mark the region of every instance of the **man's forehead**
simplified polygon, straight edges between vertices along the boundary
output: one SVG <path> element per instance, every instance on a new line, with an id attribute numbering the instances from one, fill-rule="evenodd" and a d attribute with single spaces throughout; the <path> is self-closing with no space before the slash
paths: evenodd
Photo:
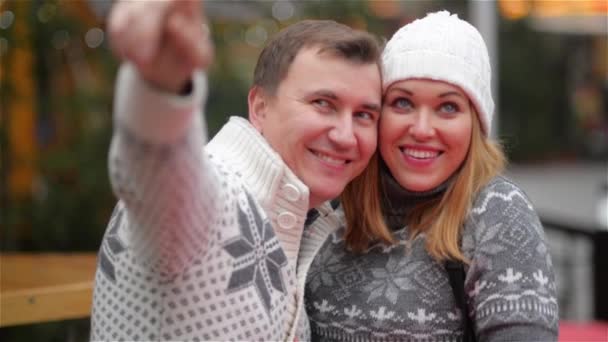
<path id="1" fill-rule="evenodd" d="M 380 69 L 376 62 L 367 63 L 350 60 L 335 53 L 321 52 L 318 46 L 309 46 L 301 49 L 291 65 L 286 76 L 280 83 L 280 88 L 286 83 L 290 83 L 289 89 L 294 86 L 302 97 L 315 96 L 320 96 L 330 99 L 345 101 L 357 101 L 371 110 L 381 105 L 381 80 Z"/>

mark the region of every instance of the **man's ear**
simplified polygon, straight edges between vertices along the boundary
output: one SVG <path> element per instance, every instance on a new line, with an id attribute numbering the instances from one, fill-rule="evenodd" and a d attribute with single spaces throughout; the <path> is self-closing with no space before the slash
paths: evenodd
<path id="1" fill-rule="evenodd" d="M 248 100 L 249 120 L 256 129 L 261 133 L 264 121 L 266 118 L 266 112 L 267 100 L 263 89 L 258 86 L 253 86 L 249 91 L 248 96 Z"/>

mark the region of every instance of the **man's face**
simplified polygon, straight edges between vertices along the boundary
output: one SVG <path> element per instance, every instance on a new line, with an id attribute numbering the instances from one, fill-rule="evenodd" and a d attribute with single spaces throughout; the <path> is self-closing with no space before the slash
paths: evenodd
<path id="1" fill-rule="evenodd" d="M 258 89 L 250 94 L 250 120 L 279 154 L 288 166 L 310 189 L 310 207 L 314 207 L 327 200 L 337 197 L 351 180 L 362 172 L 377 147 L 377 128 L 381 104 L 381 80 L 378 66 L 374 63 L 358 64 L 327 53 L 319 54 L 318 48 L 303 48 L 296 56 L 285 78 L 279 85 L 274 96 L 269 96 Z"/>

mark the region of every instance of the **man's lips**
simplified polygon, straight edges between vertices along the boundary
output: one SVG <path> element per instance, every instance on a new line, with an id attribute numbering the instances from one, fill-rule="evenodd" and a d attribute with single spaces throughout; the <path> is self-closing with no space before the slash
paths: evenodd
<path id="1" fill-rule="evenodd" d="M 353 160 L 351 159 L 350 159 L 333 155 L 330 155 L 326 153 L 316 150 L 314 150 L 310 149 L 310 152 L 318 158 L 323 161 L 331 165 L 340 166 L 342 166 L 348 164 Z"/>

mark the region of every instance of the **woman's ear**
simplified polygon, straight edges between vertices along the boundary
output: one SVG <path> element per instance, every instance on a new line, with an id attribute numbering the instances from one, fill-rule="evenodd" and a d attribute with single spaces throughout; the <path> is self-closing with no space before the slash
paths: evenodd
<path id="1" fill-rule="evenodd" d="M 261 87 L 257 86 L 253 86 L 249 91 L 248 96 L 248 100 L 249 120 L 256 129 L 261 133 L 263 132 L 263 128 L 266 117 L 266 111 L 267 101 L 265 93 Z"/>

